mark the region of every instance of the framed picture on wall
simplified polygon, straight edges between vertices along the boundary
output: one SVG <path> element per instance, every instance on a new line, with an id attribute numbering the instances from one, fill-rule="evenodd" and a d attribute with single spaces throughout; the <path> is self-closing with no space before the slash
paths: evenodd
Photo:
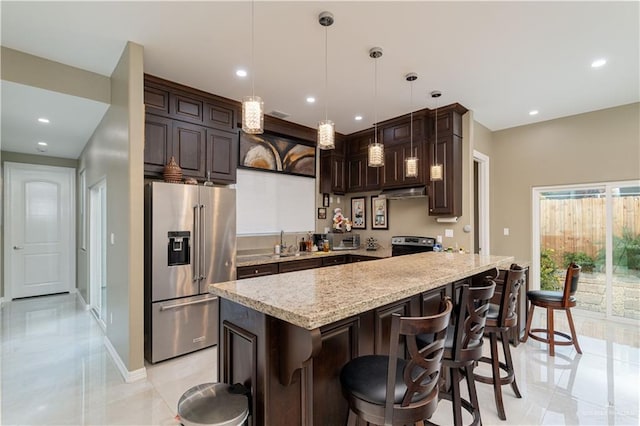
<path id="1" fill-rule="evenodd" d="M 372 229 L 388 229 L 388 204 L 386 198 L 381 198 L 377 196 L 371 196 L 371 209 L 372 225 Z"/>
<path id="2" fill-rule="evenodd" d="M 317 219 L 326 219 L 326 208 L 318 208 Z"/>
<path id="3" fill-rule="evenodd" d="M 366 229 L 366 197 L 355 197 L 351 199 L 351 211 L 352 229 Z"/>

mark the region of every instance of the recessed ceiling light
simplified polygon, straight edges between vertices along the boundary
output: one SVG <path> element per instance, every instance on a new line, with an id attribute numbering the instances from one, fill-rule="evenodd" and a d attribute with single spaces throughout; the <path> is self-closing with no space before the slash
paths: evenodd
<path id="1" fill-rule="evenodd" d="M 529 115 L 533 116 L 538 114 L 540 112 L 537 110 L 531 110 L 529 113 Z"/>
<path id="2" fill-rule="evenodd" d="M 364 118 L 360 115 L 358 115 L 353 118 L 357 121 L 360 121 Z"/>
<path id="3" fill-rule="evenodd" d="M 46 118 L 42 117 L 37 120 L 41 123 L 46 123 L 46 124 L 50 123 L 50 120 Z"/>
<path id="4" fill-rule="evenodd" d="M 306 102 L 309 103 L 315 103 L 316 100 L 315 97 L 310 96 L 306 98 Z"/>
<path id="5" fill-rule="evenodd" d="M 48 146 L 47 142 L 41 141 L 40 140 L 37 144 L 40 146 Z"/>
<path id="6" fill-rule="evenodd" d="M 236 72 L 236 75 L 239 77 L 246 77 L 248 74 L 246 70 L 242 69 L 238 69 Z"/>
<path id="7" fill-rule="evenodd" d="M 598 68 L 603 66 L 607 63 L 606 59 L 602 58 L 600 59 L 598 59 L 592 62 L 591 66 L 594 68 Z"/>

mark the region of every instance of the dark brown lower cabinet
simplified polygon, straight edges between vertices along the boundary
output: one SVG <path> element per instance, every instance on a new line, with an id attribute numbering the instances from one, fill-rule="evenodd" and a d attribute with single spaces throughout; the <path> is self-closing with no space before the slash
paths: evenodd
<path id="1" fill-rule="evenodd" d="M 391 316 L 395 313 L 403 315 L 421 315 L 444 296 L 453 294 L 455 284 L 448 284 L 313 330 L 307 330 L 223 298 L 220 299 L 220 333 L 222 337 L 218 348 L 220 380 L 229 383 L 241 383 L 250 388 L 252 395 L 252 425 L 346 425 L 347 403 L 342 395 L 339 377 L 341 368 L 354 357 L 377 353 L 388 353 Z"/>
<path id="2" fill-rule="evenodd" d="M 279 272 L 282 273 L 317 268 L 322 266 L 322 259 L 318 258 L 311 259 L 306 259 L 279 263 Z"/>
<path id="3" fill-rule="evenodd" d="M 237 268 L 237 279 L 241 279 L 262 276 L 270 275 L 278 273 L 278 266 L 277 262 L 272 264 L 267 264 L 251 266 L 245 266 Z"/>

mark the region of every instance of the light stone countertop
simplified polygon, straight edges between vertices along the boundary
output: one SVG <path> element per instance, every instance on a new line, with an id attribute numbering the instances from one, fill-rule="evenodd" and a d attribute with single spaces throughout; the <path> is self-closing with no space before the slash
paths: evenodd
<path id="1" fill-rule="evenodd" d="M 300 260 L 316 258 L 337 256 L 349 254 L 353 255 L 366 256 L 378 258 L 384 258 L 391 257 L 391 249 L 380 248 L 374 251 L 369 251 L 363 248 L 359 249 L 337 250 L 326 252 L 321 251 L 311 252 L 302 252 L 297 256 L 283 256 L 272 254 L 258 254 L 238 255 L 236 259 L 236 267 L 253 266 L 274 263 L 286 262 Z"/>
<path id="2" fill-rule="evenodd" d="M 311 330 L 423 292 L 494 268 L 512 261 L 514 257 L 433 252 L 393 257 L 367 262 L 361 262 L 232 281 L 209 285 L 211 293 L 306 329 Z"/>

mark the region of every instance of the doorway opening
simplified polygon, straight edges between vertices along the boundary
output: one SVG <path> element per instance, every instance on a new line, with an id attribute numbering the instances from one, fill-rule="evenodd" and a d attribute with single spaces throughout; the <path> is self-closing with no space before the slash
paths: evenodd
<path id="1" fill-rule="evenodd" d="M 490 161 L 488 156 L 475 150 L 473 151 L 474 166 L 474 253 L 486 255 L 490 255 L 490 242 L 489 199 L 489 183 Z"/>
<path id="2" fill-rule="evenodd" d="M 90 188 L 90 223 L 89 227 L 90 231 L 89 235 L 90 247 L 89 266 L 90 288 L 90 303 L 91 311 L 96 318 L 103 329 L 106 329 L 107 319 L 107 278 L 106 273 L 107 229 L 106 219 L 107 219 L 106 209 L 107 203 L 106 193 L 107 189 L 106 183 L 106 179 L 103 179 Z"/>

